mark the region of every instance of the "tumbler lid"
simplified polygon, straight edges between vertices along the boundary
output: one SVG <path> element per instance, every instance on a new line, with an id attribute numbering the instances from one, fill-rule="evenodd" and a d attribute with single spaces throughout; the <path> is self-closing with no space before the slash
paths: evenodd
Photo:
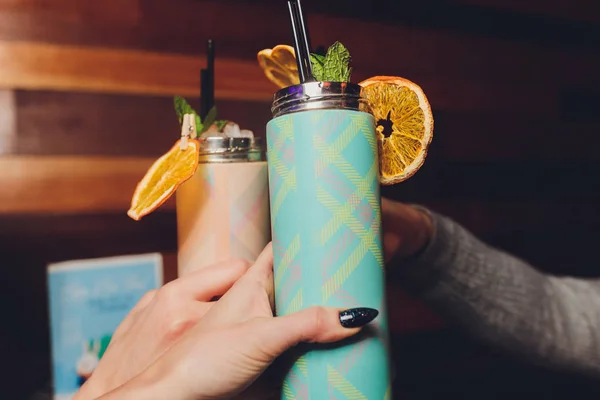
<path id="1" fill-rule="evenodd" d="M 292 86 L 281 89 L 275 93 L 271 110 L 274 118 L 275 117 L 295 112 L 310 110 L 331 109 L 339 109 L 369 112 L 369 107 L 365 99 L 361 96 L 362 92 L 362 88 L 360 85 L 347 82 L 308 82 L 306 83 Z"/>
<path id="2" fill-rule="evenodd" d="M 265 161 L 265 153 L 262 139 L 251 137 L 216 137 L 207 137 L 199 139 L 200 147 L 200 162 L 206 163 L 211 162 L 236 162 Z"/>

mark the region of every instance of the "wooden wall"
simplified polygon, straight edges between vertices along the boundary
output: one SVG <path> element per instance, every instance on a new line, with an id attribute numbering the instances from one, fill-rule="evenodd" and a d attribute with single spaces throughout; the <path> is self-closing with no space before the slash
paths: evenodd
<path id="1" fill-rule="evenodd" d="M 0 257 L 3 275 L 0 281 L 0 306 L 5 328 L 0 333 L 1 385 L 8 398 L 20 398 L 45 384 L 49 377 L 45 266 L 50 261 L 155 251 L 167 254 L 170 278 L 173 274 L 176 236 L 173 202 L 137 224 L 125 215 L 133 188 L 153 159 L 169 148 L 179 133 L 172 105 L 172 94 L 185 95 L 197 104 L 205 39 L 214 38 L 218 48 L 216 94 L 220 114 L 262 135 L 269 116 L 269 100 L 275 88 L 264 78 L 254 58 L 259 49 L 291 42 L 285 6 L 279 1 L 109 0 L 95 2 L 75 0 L 0 0 Z M 454 218 L 490 242 L 526 258 L 539 267 L 556 273 L 597 275 L 593 247 L 599 225 L 600 168 L 598 100 L 600 95 L 600 12 L 586 1 L 562 1 L 432 0 L 420 2 L 305 1 L 313 45 L 327 45 L 341 39 L 354 56 L 354 81 L 377 74 L 400 74 L 421 84 L 433 105 L 436 127 L 435 136 L 427 163 L 412 180 L 383 192 L 403 201 L 418 202 Z M 493 376 L 502 375 L 505 389 L 517 391 L 523 386 L 542 394 L 547 376 L 537 370 L 524 369 L 448 329 L 431 331 L 441 325 L 434 316 L 393 287 L 389 288 L 397 356 L 398 392 L 411 399 L 442 392 L 481 397 L 471 380 L 499 386 Z"/>

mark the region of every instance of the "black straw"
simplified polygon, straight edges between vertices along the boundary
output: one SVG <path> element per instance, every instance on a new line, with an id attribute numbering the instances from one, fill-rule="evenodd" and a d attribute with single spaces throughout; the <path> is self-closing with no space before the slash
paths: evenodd
<path id="1" fill-rule="evenodd" d="M 209 110 L 208 106 L 209 78 L 209 74 L 207 69 L 201 69 L 200 74 L 201 83 L 200 106 L 199 115 L 203 121 Z"/>
<path id="2" fill-rule="evenodd" d="M 215 45 L 212 39 L 209 39 L 208 42 L 207 54 L 208 52 L 207 62 L 209 85 L 207 105 L 207 112 L 214 107 L 214 91 L 215 73 L 215 69 L 214 65 L 215 61 Z"/>
<path id="3" fill-rule="evenodd" d="M 288 3 L 294 41 L 294 46 L 296 54 L 296 58 L 299 74 L 300 83 L 303 83 L 314 80 L 312 73 L 312 67 L 310 61 L 310 41 L 305 23 L 303 12 L 301 6 L 301 0 L 289 0 Z"/>
<path id="4" fill-rule="evenodd" d="M 299 20 L 299 24 L 300 30 L 302 34 L 303 40 L 301 44 L 306 57 L 305 61 L 307 66 L 307 70 L 310 74 L 311 79 L 312 77 L 312 70 L 310 60 L 311 44 L 308 30 L 305 21 L 304 15 L 301 4 L 301 0 L 296 0 L 295 3 L 296 3 L 297 15 Z"/>
<path id="5" fill-rule="evenodd" d="M 200 110 L 200 116 L 203 120 L 214 105 L 214 61 L 215 57 L 214 52 L 214 42 L 209 38 L 207 48 L 207 68 L 201 70 L 201 87 Z"/>

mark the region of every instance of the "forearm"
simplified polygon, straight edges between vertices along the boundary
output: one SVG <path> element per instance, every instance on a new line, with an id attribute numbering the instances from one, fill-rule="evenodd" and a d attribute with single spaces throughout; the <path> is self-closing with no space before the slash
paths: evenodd
<path id="1" fill-rule="evenodd" d="M 391 274 L 405 289 L 423 300 L 439 313 L 481 339 L 534 362 L 570 370 L 592 374 L 600 377 L 600 290 L 600 282 L 596 280 L 582 280 L 552 277 L 541 273 L 523 261 L 484 244 L 459 225 L 446 218 L 432 213 L 435 233 L 427 248 L 417 257 L 409 261 L 393 261 Z"/>

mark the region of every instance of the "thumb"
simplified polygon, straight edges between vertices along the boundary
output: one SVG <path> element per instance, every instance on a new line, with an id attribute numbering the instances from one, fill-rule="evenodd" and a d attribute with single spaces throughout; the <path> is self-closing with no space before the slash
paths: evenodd
<path id="1" fill-rule="evenodd" d="M 275 358 L 285 351 L 301 342 L 328 343 L 342 340 L 358 333 L 361 328 L 376 318 L 379 313 L 376 309 L 368 308 L 355 308 L 343 310 L 328 307 L 314 306 L 286 316 L 272 318 L 268 323 L 260 324 L 260 330 L 259 334 L 264 350 Z"/>

